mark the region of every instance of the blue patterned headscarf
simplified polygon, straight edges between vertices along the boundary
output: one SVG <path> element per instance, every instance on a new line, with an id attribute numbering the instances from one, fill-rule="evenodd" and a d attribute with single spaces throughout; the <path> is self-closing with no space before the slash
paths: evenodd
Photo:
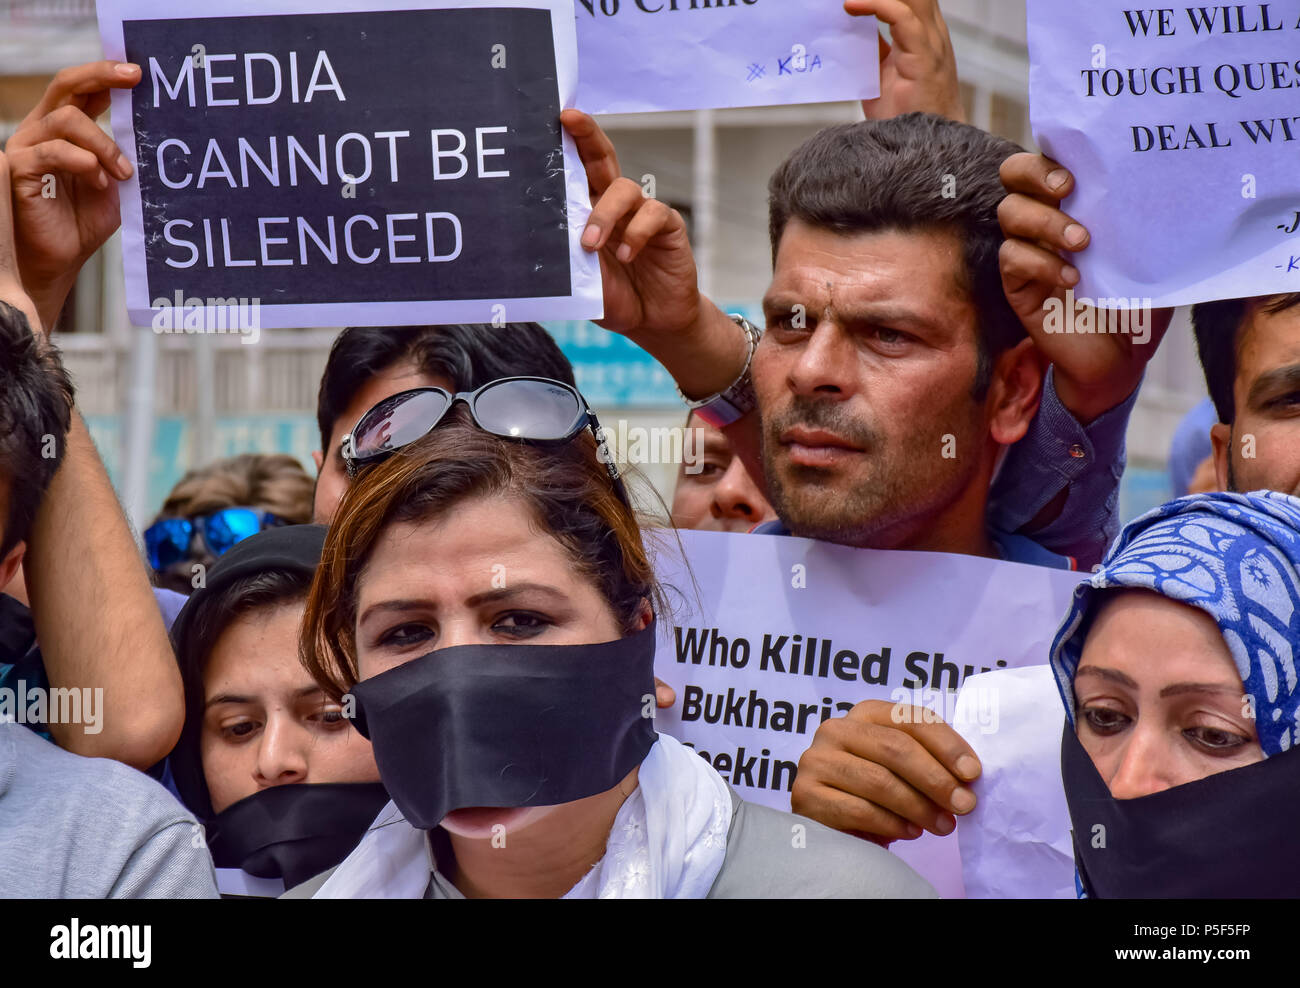
<path id="1" fill-rule="evenodd" d="M 1219 493 L 1183 497 L 1158 507 L 1128 524 L 1109 551 L 1101 569 L 1075 589 L 1071 610 L 1055 636 L 1050 659 L 1071 725 L 1076 714 L 1073 684 L 1083 646 L 1102 591 L 1119 588 L 1149 589 L 1206 611 L 1219 626 L 1247 692 L 1254 699 L 1257 734 L 1265 756 L 1276 755 L 1300 743 L 1300 691 L 1297 680 L 1297 653 L 1300 649 L 1300 500 L 1280 493 L 1261 491 L 1247 494 Z"/>

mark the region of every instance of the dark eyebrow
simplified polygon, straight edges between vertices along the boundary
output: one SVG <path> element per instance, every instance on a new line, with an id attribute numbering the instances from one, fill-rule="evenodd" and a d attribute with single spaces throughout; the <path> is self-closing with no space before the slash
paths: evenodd
<path id="1" fill-rule="evenodd" d="M 1091 665 L 1080 668 L 1076 673 L 1076 678 L 1089 675 L 1121 684 L 1131 689 L 1138 689 L 1138 684 L 1131 678 L 1125 674 L 1116 670 L 1098 666 Z"/>
<path id="2" fill-rule="evenodd" d="M 498 602 L 519 595 L 530 592 L 538 593 L 552 598 L 559 602 L 568 602 L 568 596 L 557 588 L 548 585 L 536 583 L 520 583 L 501 588 L 495 588 L 469 598 L 465 602 L 470 606 L 478 606 L 484 603 Z"/>
<path id="3" fill-rule="evenodd" d="M 466 599 L 467 606 L 475 607 L 487 603 L 500 602 L 530 591 L 554 598 L 558 602 L 568 603 L 569 598 L 561 591 L 548 585 L 535 583 L 520 583 L 501 588 L 494 588 Z M 421 609 L 438 610 L 435 601 L 424 599 L 398 599 L 378 602 L 365 609 L 358 619 L 358 624 L 363 623 L 375 613 L 396 612 Z"/>
<path id="4" fill-rule="evenodd" d="M 248 704 L 256 702 L 253 698 L 244 696 L 229 694 L 220 694 L 206 701 L 204 705 L 205 710 L 217 704 Z"/>
<path id="5" fill-rule="evenodd" d="M 373 604 L 364 610 L 358 618 L 358 624 L 364 624 L 373 614 L 421 609 L 436 609 L 433 601 L 418 599 L 394 599 Z"/>
<path id="6" fill-rule="evenodd" d="M 1163 698 L 1194 693 L 1214 693 L 1241 696 L 1244 692 L 1238 686 L 1221 683 L 1189 683 L 1172 684 L 1161 689 L 1159 696 Z M 1115 682 L 1132 689 L 1139 689 L 1138 684 L 1127 675 L 1114 669 L 1089 665 L 1078 670 L 1076 678 L 1088 675 Z"/>
<path id="7" fill-rule="evenodd" d="M 1247 397 L 1248 404 L 1256 406 L 1272 392 L 1289 388 L 1300 388 L 1300 362 L 1271 370 L 1257 377 L 1252 384 Z"/>
<path id="8" fill-rule="evenodd" d="M 1224 694 L 1236 697 L 1241 697 L 1245 695 L 1243 689 L 1238 686 L 1220 683 L 1178 683 L 1163 688 L 1159 694 L 1161 698 L 1193 693 L 1211 693 Z"/>
<path id="9" fill-rule="evenodd" d="M 220 694 L 206 701 L 204 705 L 205 710 L 217 704 L 250 704 L 259 702 L 257 698 L 233 694 Z M 296 690 L 293 695 L 294 699 L 301 699 L 311 695 L 323 692 L 320 686 L 313 684 Z"/>
<path id="10" fill-rule="evenodd" d="M 934 331 L 940 325 L 929 320 L 906 307 L 884 303 L 864 303 L 857 305 L 835 304 L 835 312 L 849 323 L 881 325 L 921 333 Z"/>
<path id="11" fill-rule="evenodd" d="M 886 301 L 853 303 L 836 303 L 832 306 L 838 315 L 850 323 L 883 325 L 920 334 L 940 329 L 942 324 L 927 319 L 909 307 Z M 763 300 L 763 308 L 766 316 L 783 315 L 795 306 L 784 296 L 774 296 Z M 812 306 L 807 306 L 810 326 L 820 320 L 820 315 L 812 315 Z"/>

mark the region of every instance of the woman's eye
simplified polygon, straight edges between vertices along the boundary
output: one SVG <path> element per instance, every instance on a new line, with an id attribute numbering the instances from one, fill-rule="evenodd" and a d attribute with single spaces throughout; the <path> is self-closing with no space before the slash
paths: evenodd
<path id="1" fill-rule="evenodd" d="M 222 732 L 226 737 L 237 740 L 242 740 L 252 735 L 259 726 L 257 722 L 251 721 L 241 721 L 236 723 L 222 728 Z"/>
<path id="2" fill-rule="evenodd" d="M 1090 728 L 1096 733 L 1106 735 L 1114 734 L 1126 727 L 1130 722 L 1130 718 L 1121 712 L 1108 707 L 1086 707 L 1083 711 L 1083 715 Z"/>
<path id="3" fill-rule="evenodd" d="M 347 724 L 346 719 L 341 708 L 327 708 L 312 715 L 312 719 L 325 726 L 331 728 Z"/>
<path id="4" fill-rule="evenodd" d="M 517 638 L 526 638 L 536 636 L 555 623 L 544 616 L 527 612 L 511 612 L 500 617 L 493 625 L 493 631 L 498 633 Z"/>
<path id="5" fill-rule="evenodd" d="M 398 626 L 384 633 L 378 640 L 379 646 L 402 648 L 427 641 L 433 636 L 433 632 L 427 625 L 411 623 Z"/>
<path id="6" fill-rule="evenodd" d="M 1226 753 L 1248 743 L 1250 739 L 1236 733 L 1220 729 L 1205 727 L 1188 728 L 1183 733 L 1185 737 L 1202 748 L 1218 753 Z"/>

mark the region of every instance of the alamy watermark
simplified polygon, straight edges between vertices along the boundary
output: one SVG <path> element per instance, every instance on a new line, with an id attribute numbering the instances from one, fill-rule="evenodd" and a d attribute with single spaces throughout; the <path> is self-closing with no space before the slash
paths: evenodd
<path id="1" fill-rule="evenodd" d="M 1098 298 L 1076 297 L 1070 288 L 1065 294 L 1065 300 L 1053 296 L 1045 300 L 1043 328 L 1047 333 L 1079 334 L 1117 334 L 1132 335 L 1136 343 L 1145 344 L 1150 341 L 1153 319 L 1152 298 Z"/>
<path id="2" fill-rule="evenodd" d="M 969 686 L 961 690 L 966 699 L 959 709 L 957 702 L 958 692 L 923 688 L 913 689 L 900 687 L 891 691 L 890 701 L 894 704 L 890 713 L 893 723 L 945 723 L 951 726 L 968 725 L 978 727 L 980 734 L 991 735 L 998 731 L 1000 721 L 998 689 L 994 688 Z"/>
<path id="3" fill-rule="evenodd" d="M 597 447 L 597 458 L 603 463 L 613 462 L 631 465 L 652 464 L 685 464 L 685 473 L 693 475 L 701 473 L 704 469 L 703 446 L 703 430 L 698 428 L 629 426 L 627 420 L 620 419 L 615 427 L 601 426 L 597 439 L 603 444 Z"/>
<path id="4" fill-rule="evenodd" d="M 241 344 L 256 344 L 260 336 L 260 298 L 233 297 L 229 298 L 209 298 L 185 297 L 181 290 L 177 290 L 171 299 L 161 296 L 150 303 L 154 313 L 151 325 L 155 334 L 241 334 Z"/>
<path id="5" fill-rule="evenodd" d="M 86 734 L 98 734 L 102 731 L 103 705 L 103 687 L 72 688 L 27 686 L 26 681 L 19 679 L 14 687 L 0 687 L 0 723 L 16 723 L 25 725 L 80 724 Z"/>

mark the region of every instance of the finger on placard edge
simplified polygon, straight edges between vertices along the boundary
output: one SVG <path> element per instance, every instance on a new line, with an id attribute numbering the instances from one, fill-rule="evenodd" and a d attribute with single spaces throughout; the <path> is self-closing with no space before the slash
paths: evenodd
<path id="1" fill-rule="evenodd" d="M 62 139 L 52 139 L 28 148 L 23 148 L 11 154 L 13 179 L 15 183 L 22 181 L 43 183 L 52 172 L 61 171 L 94 177 L 96 185 L 102 189 L 107 188 L 109 180 L 107 173 L 94 153 L 87 149 Z M 98 180 L 98 176 L 103 176 L 103 182 Z"/>
<path id="2" fill-rule="evenodd" d="M 620 223 L 624 221 L 629 209 L 645 197 L 640 186 L 628 180 L 621 179 L 615 181 L 593 206 L 592 210 L 587 222 L 587 227 L 596 226 L 600 231 L 600 236 L 595 244 L 587 244 L 584 234 L 583 247 L 589 251 L 599 250 L 604 248 L 614 234 Z"/>
<path id="3" fill-rule="evenodd" d="M 823 786 L 818 790 L 814 803 L 815 816 L 809 812 L 806 803 L 797 815 L 806 816 L 832 829 L 883 838 L 887 840 L 914 839 L 920 836 L 922 829 L 891 812 L 859 797 Z"/>
<path id="4" fill-rule="evenodd" d="M 561 112 L 560 118 L 562 126 L 574 139 L 585 162 L 587 158 L 612 157 L 615 153 L 613 143 L 592 116 L 574 108 L 569 108 Z"/>
<path id="5" fill-rule="evenodd" d="M 1007 158 L 1001 165 L 999 174 L 1003 186 L 1010 192 L 1018 192 L 1036 199 L 1048 198 L 1058 201 L 1067 197 L 1074 191 L 1074 179 L 1071 173 L 1061 165 L 1044 155 L 1031 152 L 1020 152 Z M 1061 185 L 1049 185 L 1048 176 L 1056 177 L 1058 171 L 1065 180 Z"/>
<path id="6" fill-rule="evenodd" d="M 890 33 L 894 46 L 902 52 L 919 53 L 932 47 L 924 23 L 916 11 L 902 0 L 873 0 L 874 13 L 878 20 L 890 26 Z"/>
<path id="7" fill-rule="evenodd" d="M 843 741 L 846 750 L 857 757 L 883 767 L 946 812 L 950 812 L 950 798 L 965 783 L 954 767 L 950 767 L 910 730 L 919 725 L 866 723 Z M 964 755 L 975 756 L 963 740 L 949 727 L 950 731 L 963 748 L 951 748 L 954 762 Z M 929 724 L 920 726 L 932 729 L 943 725 Z"/>
<path id="8" fill-rule="evenodd" d="M 922 793 L 885 765 L 843 752 L 839 757 L 829 757 L 822 760 L 819 765 L 818 780 L 824 786 L 863 800 L 919 827 L 937 832 L 937 823 L 951 812 Z"/>
<path id="9" fill-rule="evenodd" d="M 108 171 L 117 172 L 117 159 L 124 156 L 113 138 L 107 134 L 89 117 L 74 107 L 66 105 L 29 124 L 16 133 L 10 143 L 10 148 L 30 148 L 58 139 L 62 139 L 95 155 Z M 119 178 L 129 177 L 129 173 L 122 173 Z"/>
<path id="10" fill-rule="evenodd" d="M 1078 271 L 1054 252 L 1020 239 L 1008 239 L 1002 243 L 999 253 L 999 265 L 1004 280 L 1042 283 L 1072 288 L 1079 280 Z"/>
<path id="11" fill-rule="evenodd" d="M 653 237 L 665 231 L 665 225 L 671 223 L 671 210 L 664 204 L 657 200 L 647 199 L 633 215 L 622 232 L 620 246 L 615 255 L 624 263 L 631 263 Z M 630 253 L 624 252 L 623 247 L 630 248 Z"/>
<path id="12" fill-rule="evenodd" d="M 675 691 L 670 685 L 655 677 L 655 688 L 656 706 L 660 709 L 669 709 L 674 705 L 676 697 Z"/>
<path id="13" fill-rule="evenodd" d="M 95 62 L 64 68 L 56 74 L 38 103 L 28 117 L 43 116 L 74 98 L 113 88 L 132 88 L 139 83 L 141 70 L 137 64 L 112 60 L 102 60 Z M 135 65 L 129 76 L 120 75 L 117 71 L 119 65 Z"/>
<path id="14" fill-rule="evenodd" d="M 587 174 L 588 184 L 594 195 L 600 195 L 621 175 L 616 150 L 608 137 L 590 116 L 576 110 L 566 110 L 561 116 L 561 124 L 573 139 L 580 159 Z"/>
<path id="15" fill-rule="evenodd" d="M 1011 193 L 1000 202 L 997 209 L 997 216 L 1005 238 L 1039 243 L 1051 249 L 1076 252 L 1086 249 L 1090 243 L 1090 234 L 1084 226 L 1068 214 L 1054 206 L 1022 193 Z M 1082 238 L 1073 243 L 1067 241 L 1066 232 L 1074 228 L 1082 232 Z"/>
<path id="16" fill-rule="evenodd" d="M 957 774 L 955 763 L 964 756 L 970 756 L 978 765 L 978 757 L 971 746 L 953 727 L 942 720 L 927 722 L 925 718 L 932 715 L 926 709 L 912 706 L 910 719 L 894 723 L 891 710 L 891 722 L 887 726 L 896 728 L 914 740 L 948 771 L 959 779 L 967 777 Z M 977 773 L 970 778 L 979 777 Z"/>

